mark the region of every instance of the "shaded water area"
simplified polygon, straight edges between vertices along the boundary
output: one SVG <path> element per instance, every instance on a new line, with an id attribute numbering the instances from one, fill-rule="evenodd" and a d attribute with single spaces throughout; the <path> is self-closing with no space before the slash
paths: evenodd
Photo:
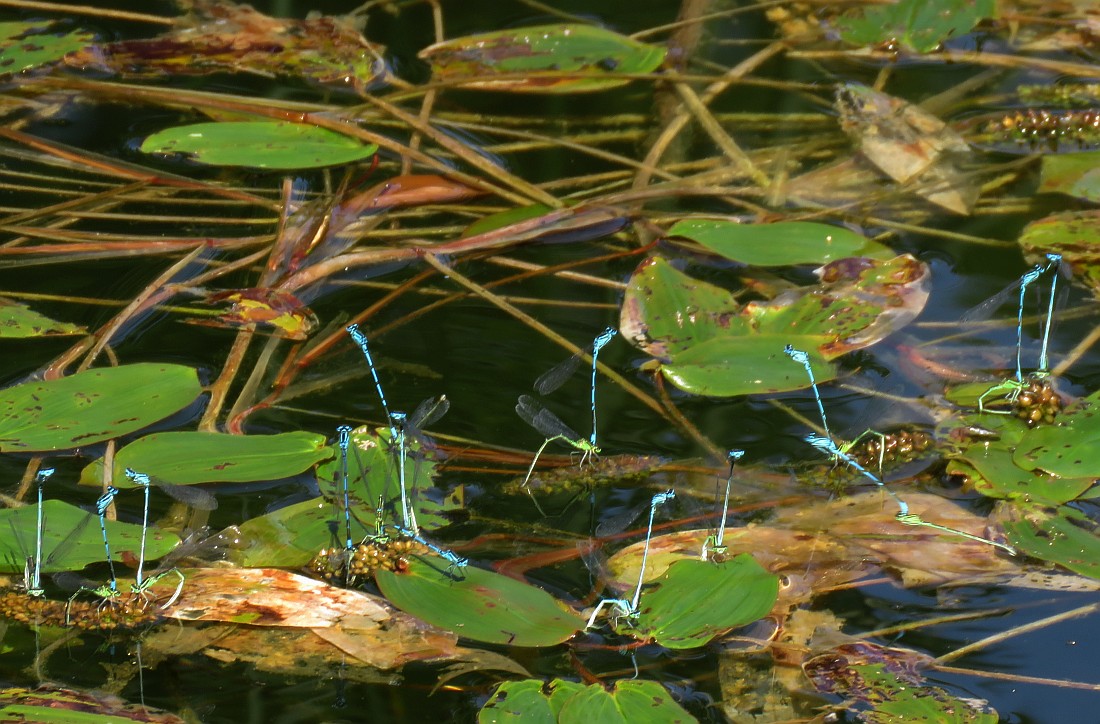
<path id="1" fill-rule="evenodd" d="M 617 720 L 592 714 L 613 698 L 623 720 L 778 721 L 1075 721 L 1097 703 L 1094 648 L 1100 553 L 1095 520 L 1096 291 L 1095 70 L 1084 19 L 1033 6 L 1001 18 L 984 3 L 946 3 L 930 17 L 872 9 L 682 2 L 587 4 L 507 2 L 257 3 L 255 11 L 225 3 L 23 11 L 0 1 L 5 21 L 36 23 L 2 31 L 15 68 L 35 44 L 49 53 L 4 79 L 0 159 L 0 309 L 5 350 L 0 393 L 2 628 L 1 678 L 30 721 L 51 704 L 146 720 L 161 711 L 186 721 Z M 425 400 L 448 411 L 421 431 L 398 424 Z M 576 367 L 548 385 L 536 381 L 576 353 Z M 264 121 L 222 141 L 217 134 L 239 121 Z M 607 329 L 597 362 L 585 351 Z"/>

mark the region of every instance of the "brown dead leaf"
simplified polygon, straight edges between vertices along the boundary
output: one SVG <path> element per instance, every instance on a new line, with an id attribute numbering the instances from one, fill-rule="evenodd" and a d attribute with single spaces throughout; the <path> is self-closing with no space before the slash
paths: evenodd
<path id="1" fill-rule="evenodd" d="M 264 76 L 299 76 L 320 84 L 336 84 L 362 90 L 383 73 L 382 47 L 369 44 L 350 20 L 342 17 L 316 15 L 302 20 L 274 18 L 263 14 L 246 5 L 239 5 L 223 0 L 193 0 L 183 4 L 191 12 L 179 21 L 176 28 L 156 38 L 123 41 L 91 46 L 65 56 L 66 65 L 82 69 L 92 68 L 130 78 L 146 78 L 152 76 L 196 76 L 224 72 L 241 72 Z"/>
<path id="2" fill-rule="evenodd" d="M 858 146 L 863 155 L 882 172 L 932 203 L 959 214 L 969 214 L 980 193 L 980 187 L 974 180 L 965 178 L 955 166 L 956 162 L 970 155 L 970 148 L 964 139 L 941 120 L 916 106 L 858 84 L 845 84 L 838 89 L 836 106 L 840 114 L 841 127 Z"/>

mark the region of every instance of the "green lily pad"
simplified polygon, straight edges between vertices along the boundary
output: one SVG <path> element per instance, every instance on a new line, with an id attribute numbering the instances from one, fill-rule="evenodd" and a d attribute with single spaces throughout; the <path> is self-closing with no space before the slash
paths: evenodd
<path id="1" fill-rule="evenodd" d="M 90 445 L 137 431 L 178 411 L 192 402 L 202 392 L 195 369 L 180 365 L 149 363 L 140 363 L 85 371 L 58 380 L 26 383 L 0 391 L 0 452 L 35 452 L 68 449 Z"/>
<path id="2" fill-rule="evenodd" d="M 763 266 L 778 266 L 816 263 L 821 264 L 850 257 L 868 257 L 888 260 L 897 256 L 891 249 L 843 227 L 810 222 L 783 222 L 767 224 L 743 224 L 724 219 L 690 219 L 676 222 L 668 231 L 669 236 L 687 238 L 728 259 L 748 265 Z"/>
<path id="3" fill-rule="evenodd" d="M 834 24 L 842 39 L 855 45 L 870 45 L 894 40 L 916 53 L 930 53 L 950 38 L 968 33 L 983 19 L 996 17 L 996 3 L 992 0 L 938 0 L 934 3 L 923 0 L 900 0 L 896 3 L 859 8 L 851 16 L 838 18 Z"/>
<path id="4" fill-rule="evenodd" d="M 616 682 L 610 691 L 599 684 L 588 685 L 568 698 L 560 709 L 558 716 L 558 724 L 591 724 L 596 721 L 605 724 L 638 724 L 642 722 L 691 722 L 698 721 L 678 704 L 667 690 L 657 682 L 641 680 L 621 680 Z"/>
<path id="5" fill-rule="evenodd" d="M 34 311 L 27 306 L 6 298 L 0 298 L 0 338 L 31 338 L 36 337 L 84 334 L 88 331 L 84 327 L 54 320 Z"/>
<path id="6" fill-rule="evenodd" d="M 43 574 L 79 570 L 90 564 L 105 561 L 105 551 L 98 516 L 60 500 L 50 499 L 43 502 L 42 510 L 43 520 L 42 542 Z M 35 556 L 37 530 L 38 504 L 19 508 L 0 510 L 0 573 L 22 573 L 26 556 Z M 130 556 L 136 560 L 140 551 L 142 532 L 142 525 L 108 520 L 106 526 L 113 559 L 119 562 Z M 168 553 L 180 542 L 177 535 L 150 526 L 146 532 L 145 553 L 146 560 L 154 560 Z"/>
<path id="7" fill-rule="evenodd" d="M 511 29 L 453 39 L 433 45 L 421 51 L 419 57 L 431 64 L 435 81 L 445 83 L 460 83 L 463 87 L 500 91 L 543 93 L 560 93 L 598 91 L 623 85 L 630 81 L 624 74 L 650 73 L 660 66 L 666 55 L 666 48 L 636 41 L 622 35 L 595 26 L 574 24 L 560 24 Z"/>
<path id="8" fill-rule="evenodd" d="M 1092 487 L 1093 478 L 1064 478 L 1020 469 L 1012 460 L 1012 450 L 997 442 L 986 444 L 977 444 L 970 446 L 961 459 L 952 461 L 948 469 L 948 474 L 965 476 L 976 491 L 988 497 L 1052 505 L 1056 505 L 1076 499 Z"/>
<path id="9" fill-rule="evenodd" d="M 234 435 L 210 432 L 181 431 L 157 433 L 145 436 L 124 447 L 115 454 L 112 483 L 118 488 L 136 487 L 123 472 L 130 468 L 175 485 L 215 482 L 245 482 L 277 480 L 297 475 L 334 455 L 324 436 L 303 431 L 269 435 Z M 80 479 L 81 484 L 100 484 L 102 480 L 102 459 L 84 468 Z"/>
<path id="10" fill-rule="evenodd" d="M 1100 150 L 1086 152 L 1043 155 L 1041 161 L 1041 171 L 1039 191 L 1047 193 L 1059 193 L 1089 201 L 1100 201 Z"/>
<path id="11" fill-rule="evenodd" d="M 146 138 L 140 149 L 146 153 L 170 153 L 187 154 L 200 163 L 219 166 L 236 166 L 286 170 L 325 167 L 362 160 L 376 154 L 377 145 L 364 144 L 353 138 L 320 127 L 294 123 L 267 121 L 201 123 L 165 129 Z"/>
<path id="12" fill-rule="evenodd" d="M 1024 470 L 1041 470 L 1056 476 L 1065 478 L 1084 477 L 1100 477 L 1100 399 L 1094 394 L 1067 407 L 1058 417 L 1058 424 L 1036 427 L 1022 436 L 1013 456 L 1014 463 Z"/>
<path id="13" fill-rule="evenodd" d="M 434 625 L 473 640 L 488 643 L 528 647 L 551 646 L 565 641 L 585 625 L 585 619 L 541 589 L 505 576 L 471 566 L 460 569 L 453 575 L 447 575 L 448 562 L 436 556 L 412 557 L 408 569 L 402 572 L 378 571 L 375 576 L 378 587 L 391 603 L 406 612 Z"/>
<path id="14" fill-rule="evenodd" d="M 666 648 L 683 649 L 701 646 L 730 629 L 756 621 L 773 609 L 778 593 L 778 577 L 768 572 L 750 554 L 741 554 L 731 560 L 717 564 L 701 560 L 687 559 L 674 562 L 662 576 L 655 581 L 656 589 L 644 591 L 640 601 L 640 614 L 634 627 L 636 633 L 651 638 Z"/>
<path id="15" fill-rule="evenodd" d="M 56 32 L 51 29 L 61 25 L 53 22 L 32 21 L 28 22 L 13 21 L 0 23 L 0 73 L 19 73 L 60 61 L 68 53 L 79 50 L 95 42 L 94 35 L 85 31 Z"/>
<path id="16" fill-rule="evenodd" d="M 542 691 L 545 684 L 542 680 L 527 679 L 519 681 L 507 681 L 500 684 L 486 703 L 479 711 L 478 718 L 479 724 L 557 724 L 557 714 L 552 710 L 549 696 Z"/>
<path id="17" fill-rule="evenodd" d="M 691 393 L 718 396 L 785 391 L 806 388 L 809 383 L 803 369 L 790 361 L 782 351 L 788 343 L 808 353 L 818 381 L 833 379 L 836 370 L 826 362 L 852 350 L 866 347 L 916 317 L 927 299 L 927 268 L 910 256 L 902 256 L 885 263 L 870 259 L 848 259 L 826 265 L 820 272 L 829 284 L 789 293 L 774 301 L 739 304 L 729 291 L 692 278 L 672 267 L 668 261 L 656 257 L 643 261 L 630 280 L 619 323 L 624 335 L 661 362 L 660 371 L 676 386 Z"/>
<path id="18" fill-rule="evenodd" d="M 1100 578 L 1100 540 L 1097 536 L 1096 524 L 1076 509 L 1064 505 L 1057 508 L 1015 505 L 1009 507 L 1003 525 L 1006 536 L 1013 546 L 1031 556 L 1057 564 L 1077 573 L 1093 578 Z"/>
<path id="19" fill-rule="evenodd" d="M 480 711 L 478 721 L 482 724 L 515 722 L 534 723 L 578 722 L 585 724 L 596 722 L 622 722 L 632 724 L 639 722 L 689 722 L 697 720 L 676 703 L 665 688 L 655 681 L 635 680 L 617 681 L 610 692 L 601 684 L 587 685 L 556 679 L 548 684 L 540 680 L 528 679 L 501 683 Z"/>

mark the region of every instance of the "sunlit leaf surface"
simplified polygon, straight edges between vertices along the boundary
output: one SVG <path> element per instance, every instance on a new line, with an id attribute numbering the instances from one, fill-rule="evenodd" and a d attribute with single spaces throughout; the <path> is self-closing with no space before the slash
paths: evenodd
<path id="1" fill-rule="evenodd" d="M 1064 505 L 1053 509 L 1036 505 L 1025 506 L 1018 505 L 1004 511 L 1004 527 L 1010 542 L 1021 550 L 1037 558 L 1055 563 L 1075 572 L 1094 578 L 1100 578 L 1100 543 L 1096 523 L 1075 509 Z"/>
<path id="2" fill-rule="evenodd" d="M 152 724 L 183 724 L 187 720 L 169 713 L 137 703 L 129 703 L 115 695 L 99 692 L 83 692 L 51 685 L 30 689 L 15 687 L 0 688 L 0 720 L 26 722 L 87 724 L 126 724 L 136 722 L 148 722 Z"/>
<path id="3" fill-rule="evenodd" d="M 585 619 L 539 588 L 472 566 L 450 570 L 445 560 L 433 556 L 411 558 L 408 570 L 399 572 L 379 571 L 376 576 L 379 588 L 390 602 L 405 611 L 434 625 L 476 641 L 517 646 L 549 646 L 563 642 L 585 626 Z"/>
<path id="4" fill-rule="evenodd" d="M 781 222 L 770 224 L 744 224 L 722 219 L 707 220 L 693 219 L 676 222 L 668 229 L 669 236 L 687 238 L 728 259 L 750 265 L 763 266 L 781 266 L 812 263 L 821 264 L 849 257 L 869 257 L 887 260 L 896 256 L 892 250 L 846 228 L 810 222 Z"/>
<path id="5" fill-rule="evenodd" d="M 927 267 L 906 255 L 883 263 L 868 259 L 844 259 L 819 270 L 829 286 L 808 288 L 768 302 L 738 303 L 731 293 L 714 285 L 691 278 L 658 256 L 642 263 L 630 280 L 621 316 L 623 334 L 662 362 L 661 373 L 677 387 L 696 394 L 723 396 L 800 389 L 810 385 L 805 370 L 783 354 L 787 344 L 808 353 L 818 382 L 830 380 L 835 372 L 827 362 L 845 352 L 866 346 L 916 317 L 927 299 Z"/>
<path id="6" fill-rule="evenodd" d="M 655 581 L 656 588 L 644 590 L 640 604 L 640 614 L 636 628 L 641 637 L 651 637 L 662 646 L 679 649 L 701 646 L 726 630 L 755 621 L 770 611 L 775 602 L 778 590 L 778 578 L 767 571 L 747 553 L 719 564 L 699 560 L 680 560 L 671 565 L 663 576 Z"/>
<path id="7" fill-rule="evenodd" d="M 1051 214 L 1028 223 L 1018 239 L 1026 254 L 1042 255 L 1048 253 L 1062 254 L 1062 263 L 1072 270 L 1074 278 L 1081 281 L 1092 290 L 1094 295 L 1100 295 L 1100 216 L 1100 211 L 1090 209 Z"/>
<path id="8" fill-rule="evenodd" d="M 512 29 L 453 39 L 429 47 L 420 52 L 420 57 L 431 63 L 434 75 L 439 82 L 455 82 L 479 89 L 517 92 L 560 93 L 602 90 L 622 85 L 630 81 L 619 74 L 648 73 L 660 66 L 667 52 L 663 47 L 642 43 L 596 26 L 564 24 Z"/>
<path id="9" fill-rule="evenodd" d="M 1041 178 L 1039 190 L 1048 193 L 1061 193 L 1091 202 L 1100 201 L 1100 152 L 1096 151 L 1087 152 L 1043 155 L 1041 163 Z"/>
<path id="10" fill-rule="evenodd" d="M 0 452 L 62 450 L 89 445 L 139 430 L 178 411 L 193 401 L 201 391 L 195 368 L 178 365 L 149 363 L 139 363 L 116 367 L 90 370 L 52 381 L 26 383 L 0 391 Z"/>
<path id="11" fill-rule="evenodd" d="M 95 40 L 91 33 L 77 30 L 64 33 L 56 23 L 37 21 L 30 22 L 0 22 L 0 73 L 19 73 L 60 61 L 66 54 L 88 46 Z"/>
<path id="12" fill-rule="evenodd" d="M 965 0 L 940 0 L 933 2 L 918 0 L 900 0 L 892 4 L 859 8 L 850 15 L 836 20 L 834 24 L 844 41 L 858 45 L 875 44 L 889 41 L 899 43 L 907 49 L 920 53 L 931 53 L 945 41 L 969 32 L 979 21 L 996 16 L 996 3 L 992 0 L 979 0 L 972 2 Z"/>
<path id="13" fill-rule="evenodd" d="M 173 127 L 150 135 L 140 146 L 144 153 L 182 154 L 200 163 L 221 166 L 239 166 L 270 169 L 302 169 L 328 166 L 362 160 L 371 156 L 378 150 L 376 145 L 362 143 L 354 139 L 323 128 L 297 123 L 266 121 L 227 121 Z"/>
<path id="14" fill-rule="evenodd" d="M 115 487 L 122 489 L 136 486 L 124 473 L 127 467 L 174 485 L 216 482 L 244 482 L 277 480 L 301 473 L 333 455 L 324 436 L 306 432 L 291 432 L 274 435 L 231 435 L 219 433 L 178 431 L 155 433 L 143 437 L 124 447 L 115 455 L 112 480 Z M 97 461 L 83 470 L 81 483 L 99 483 L 102 479 L 102 461 Z"/>
<path id="15" fill-rule="evenodd" d="M 87 331 L 80 326 L 54 320 L 39 313 L 20 303 L 7 299 L 0 298 L 0 338 L 29 338 L 47 336 L 83 334 Z"/>

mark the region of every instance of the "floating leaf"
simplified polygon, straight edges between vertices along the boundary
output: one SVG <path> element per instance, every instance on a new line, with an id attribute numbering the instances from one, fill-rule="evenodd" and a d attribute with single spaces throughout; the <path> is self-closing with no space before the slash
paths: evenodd
<path id="1" fill-rule="evenodd" d="M 668 231 L 669 236 L 687 238 L 728 259 L 748 265 L 763 266 L 779 266 L 815 263 L 819 264 L 851 257 L 869 257 L 887 260 L 896 256 L 892 250 L 857 233 L 842 227 L 810 222 L 782 222 L 767 224 L 745 224 L 723 219 L 687 219 L 675 223 Z"/>
<path id="2" fill-rule="evenodd" d="M 541 589 L 501 575 L 470 566 L 461 569 L 453 576 L 446 573 L 448 562 L 438 557 L 410 558 L 408 570 L 399 572 L 381 570 L 376 573 L 376 584 L 390 602 L 399 608 L 431 624 L 473 640 L 489 643 L 527 647 L 550 646 L 563 642 L 585 626 L 584 619 Z"/>
<path id="3" fill-rule="evenodd" d="M 294 295 L 283 290 L 272 288 L 249 288 L 218 292 L 207 297 L 204 301 L 210 304 L 229 302 L 229 308 L 216 318 L 193 318 L 185 320 L 192 324 L 237 329 L 254 329 L 258 327 L 272 330 L 277 336 L 294 340 L 306 340 L 319 323 L 313 311 Z"/>
<path id="4" fill-rule="evenodd" d="M 556 93 L 597 91 L 624 85 L 631 80 L 618 75 L 649 73 L 658 68 L 664 60 L 666 52 L 664 48 L 639 42 L 613 32 L 591 25 L 561 24 L 513 29 L 457 38 L 430 46 L 420 52 L 419 57 L 431 63 L 436 82 L 459 83 L 468 88 L 517 92 Z"/>
<path id="5" fill-rule="evenodd" d="M 989 442 L 985 444 L 974 444 L 969 446 L 960 459 L 949 463 L 948 474 L 964 476 L 974 490 L 988 497 L 1056 505 L 1076 499 L 1093 486 L 1093 478 L 1065 478 L 1023 470 L 1014 463 L 1012 449 L 1006 447 L 1001 441 Z"/>
<path id="6" fill-rule="evenodd" d="M 1100 578 L 1100 539 L 1097 535 L 1097 524 L 1075 509 L 1065 505 L 1054 508 L 1035 506 L 1012 505 L 1006 508 L 1003 524 L 1008 540 L 1019 550 L 1037 558 L 1058 564 L 1070 570 L 1092 578 Z"/>
<path id="7" fill-rule="evenodd" d="M 480 724 L 554 724 L 558 721 L 556 713 L 551 708 L 549 696 L 543 692 L 544 681 L 527 679 L 519 681 L 505 681 L 500 684 L 479 711 L 478 720 Z"/>
<path id="8" fill-rule="evenodd" d="M 563 724 L 590 724 L 595 721 L 604 724 L 640 724 L 644 722 L 663 723 L 698 721 L 680 706 L 666 689 L 655 681 L 635 680 L 619 680 L 609 691 L 600 684 L 590 684 L 566 699 L 558 713 L 558 723 Z"/>
<path id="9" fill-rule="evenodd" d="M 982 702 L 957 697 L 941 688 L 928 685 L 917 669 L 930 663 L 929 657 L 916 652 L 879 646 L 866 642 L 858 642 L 835 647 L 808 660 L 803 665 L 803 670 L 819 691 L 855 701 L 853 710 L 859 712 L 860 721 L 876 724 L 892 722 L 935 722 L 945 724 L 997 724 L 999 717 Z"/>
<path id="10" fill-rule="evenodd" d="M 375 144 L 364 144 L 353 138 L 322 128 L 305 124 L 269 121 L 229 121 L 195 124 L 170 128 L 151 135 L 140 145 L 144 153 L 186 154 L 196 161 L 211 165 L 279 169 L 306 169 L 349 163 L 370 157 L 378 150 Z"/>
<path id="11" fill-rule="evenodd" d="M 1041 162 L 1041 179 L 1038 191 L 1048 193 L 1060 193 L 1092 202 L 1100 201 L 1100 151 L 1043 155 Z"/>
<path id="12" fill-rule="evenodd" d="M 59 32 L 53 29 L 63 27 L 60 23 L 36 21 L 26 22 L 15 21 L 0 23 L 0 73 L 19 73 L 60 61 L 67 54 L 81 49 L 93 43 L 95 39 L 93 35 L 85 31 Z"/>
<path id="13" fill-rule="evenodd" d="M 80 69 L 94 68 L 132 78 L 208 75 L 221 72 L 246 72 L 268 77 L 273 75 L 298 76 L 320 84 L 333 84 L 362 91 L 385 70 L 381 58 L 384 48 L 367 43 L 350 18 L 318 15 L 303 19 L 270 18 L 247 5 L 215 0 L 195 0 L 187 4 L 193 13 L 176 21 L 172 30 L 155 38 L 123 41 L 101 45 L 67 56 L 66 63 Z"/>
<path id="14" fill-rule="evenodd" d="M 53 320 L 32 310 L 25 305 L 6 298 L 0 298 L 0 338 L 25 338 L 62 335 L 85 334 L 87 330 L 80 326 Z"/>
<path id="15" fill-rule="evenodd" d="M 819 272 L 828 285 L 796 291 L 770 302 L 752 302 L 743 306 L 725 289 L 690 278 L 659 257 L 648 259 L 637 268 L 628 285 L 620 324 L 625 337 L 639 341 L 644 351 L 661 360 L 661 373 L 677 387 L 696 394 L 723 396 L 802 389 L 809 385 L 804 369 L 788 360 L 782 349 L 789 343 L 809 354 L 818 381 L 829 381 L 836 373 L 828 361 L 842 354 L 869 345 L 913 319 L 927 300 L 928 267 L 906 255 L 884 263 L 869 259 L 847 259 L 827 265 Z"/>
<path id="16" fill-rule="evenodd" d="M 600 722 L 632 724 L 642 722 L 690 722 L 696 720 L 673 700 L 668 691 L 657 682 L 633 680 L 617 681 L 610 692 L 601 684 L 584 685 L 556 679 L 547 684 L 539 680 L 528 679 L 501 683 L 480 711 L 478 721 L 482 724 L 516 722 L 533 723 L 578 722 L 585 724 Z"/>
<path id="17" fill-rule="evenodd" d="M 683 649 L 701 646 L 730 629 L 753 622 L 767 614 L 775 604 L 778 592 L 778 577 L 765 570 L 751 555 L 743 554 L 728 561 L 716 564 L 706 561 L 689 559 L 674 562 L 662 577 L 656 580 L 656 588 L 643 590 L 640 602 L 640 615 L 634 627 L 638 634 L 651 638 L 666 648 Z"/>
<path id="18" fill-rule="evenodd" d="M 982 19 L 996 17 L 996 3 L 992 0 L 938 0 L 934 3 L 923 0 L 900 0 L 891 4 L 860 8 L 852 15 L 835 20 L 834 25 L 844 41 L 858 45 L 866 45 L 895 41 L 916 53 L 931 53 L 949 38 L 969 33 Z"/>
<path id="19" fill-rule="evenodd" d="M 1052 214 L 1028 223 L 1018 240 L 1026 255 L 1041 258 L 1048 253 L 1062 254 L 1062 263 L 1072 271 L 1073 277 L 1088 286 L 1095 296 L 1100 296 L 1100 210 L 1086 210 Z"/>
<path id="20" fill-rule="evenodd" d="M 193 401 L 201 392 L 195 368 L 178 365 L 150 363 L 140 363 L 110 368 L 87 370 L 62 379 L 43 382 L 30 382 L 0 391 L 0 452 L 32 452 L 68 449 L 90 445 L 139 430 L 178 411 Z"/>
<path id="21" fill-rule="evenodd" d="M 43 573 L 79 570 L 90 564 L 105 561 L 105 551 L 98 516 L 59 500 L 44 500 L 42 510 L 43 518 L 42 545 Z M 25 557 L 35 555 L 37 530 L 38 505 L 0 510 L 0 571 L 7 573 L 23 572 Z M 140 551 L 142 525 L 108 520 L 106 524 L 113 560 L 120 561 L 131 557 L 136 560 Z M 150 526 L 146 532 L 145 555 L 147 560 L 154 560 L 168 553 L 180 542 L 178 536 Z"/>
<path id="22" fill-rule="evenodd" d="M 324 436 L 303 431 L 269 435 L 236 435 L 208 432 L 181 431 L 157 433 L 145 436 L 122 448 L 115 454 L 112 480 L 116 488 L 128 488 L 136 486 L 123 472 L 129 468 L 175 485 L 216 482 L 245 482 L 278 480 L 299 474 L 334 455 Z M 81 484 L 100 484 L 102 480 L 102 460 L 85 467 L 81 477 Z"/>
<path id="23" fill-rule="evenodd" d="M 1013 462 L 1024 470 L 1041 470 L 1056 476 L 1065 478 L 1100 477 L 1100 399 L 1100 395 L 1094 394 L 1076 402 L 1064 409 L 1058 417 L 1059 424 L 1036 427 L 1022 435 L 1013 455 Z"/>

